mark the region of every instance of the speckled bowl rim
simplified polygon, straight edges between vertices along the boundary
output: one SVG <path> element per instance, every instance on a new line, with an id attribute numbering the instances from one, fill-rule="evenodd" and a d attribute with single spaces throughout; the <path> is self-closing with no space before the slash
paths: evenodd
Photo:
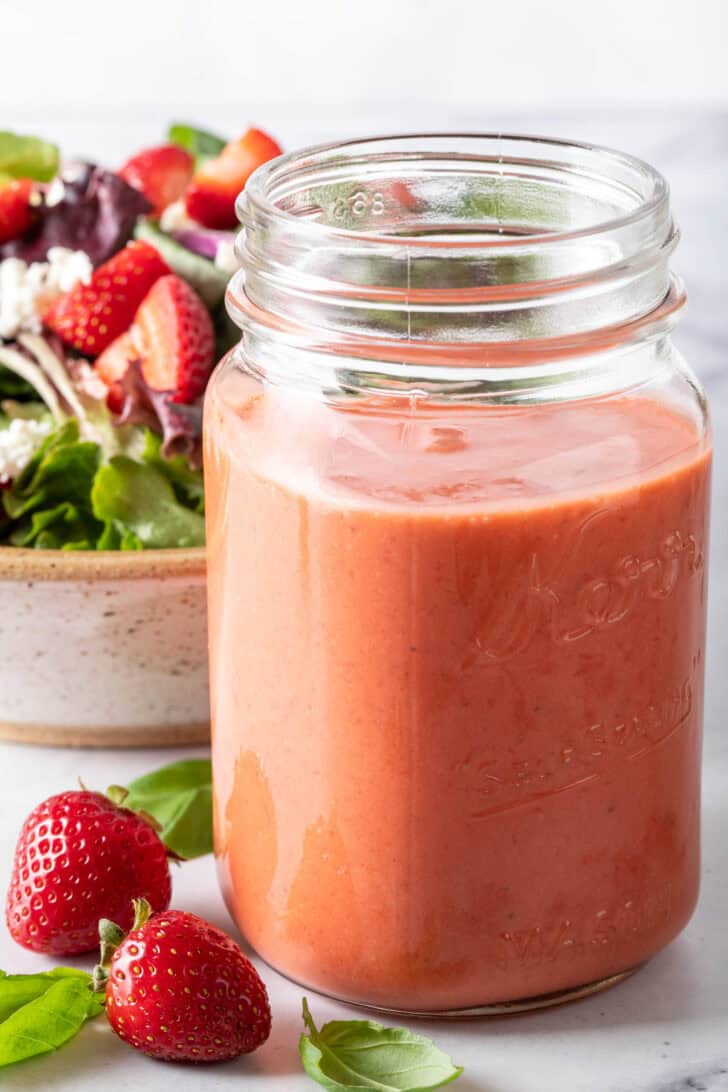
<path id="1" fill-rule="evenodd" d="M 177 548 L 137 551 L 82 551 L 40 550 L 11 547 L 0 547 L 0 581 L 68 581 L 89 582 L 113 580 L 154 580 L 183 577 L 204 577 L 206 573 L 206 553 L 204 548 Z"/>

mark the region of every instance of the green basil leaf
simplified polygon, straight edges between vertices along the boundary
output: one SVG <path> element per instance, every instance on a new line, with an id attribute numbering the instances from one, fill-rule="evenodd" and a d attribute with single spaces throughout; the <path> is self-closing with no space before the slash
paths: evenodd
<path id="1" fill-rule="evenodd" d="M 57 146 L 32 136 L 23 136 L 7 131 L 0 131 L 0 172 L 16 178 L 24 177 L 43 182 L 50 181 L 57 173 L 59 162 L 59 150 Z"/>
<path id="2" fill-rule="evenodd" d="M 301 1036 L 299 1048 L 304 1070 L 314 1081 L 331 1090 L 375 1089 L 379 1092 L 426 1092 L 453 1082 L 462 1074 L 463 1068 L 454 1066 L 450 1058 L 426 1038 L 403 1028 L 385 1027 L 373 1021 L 332 1021 L 317 1030 L 304 997 L 303 1004 L 303 1018 L 307 1031 Z"/>
<path id="3" fill-rule="evenodd" d="M 214 134 L 185 123 L 174 123 L 168 129 L 167 138 L 170 143 L 174 143 L 183 148 L 195 157 L 197 167 L 206 160 L 218 156 L 228 142 Z"/>
<path id="4" fill-rule="evenodd" d="M 58 967 L 51 971 L 32 974 L 9 974 L 0 970 L 0 1024 L 15 1011 L 48 991 L 51 986 L 61 978 L 71 977 L 80 980 L 88 986 L 91 980 L 90 974 L 71 968 Z M 93 1000 L 94 994 L 89 995 Z"/>
<path id="5" fill-rule="evenodd" d="M 89 976 L 63 975 L 58 976 L 43 992 L 16 1009 L 0 1025 L 0 1066 L 4 1066 L 55 1050 L 75 1036 L 88 1018 L 100 1012 L 100 1005 L 93 1000 L 88 984 Z M 9 979 L 15 979 L 21 976 L 6 976 L 0 980 L 0 990 L 4 990 Z M 27 976 L 36 979 L 43 976 Z"/>
<path id="6" fill-rule="evenodd" d="M 148 813 L 161 824 L 160 837 L 173 852 L 186 859 L 202 856 L 212 851 L 212 805 L 211 762 L 205 758 L 176 762 L 137 779 L 127 786 L 128 795 L 122 800 L 125 807 Z"/>

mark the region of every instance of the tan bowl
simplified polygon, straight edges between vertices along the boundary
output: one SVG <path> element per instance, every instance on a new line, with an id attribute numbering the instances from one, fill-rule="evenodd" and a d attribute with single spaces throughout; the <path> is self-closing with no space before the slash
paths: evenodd
<path id="1" fill-rule="evenodd" d="M 0 547 L 0 739 L 46 744 L 130 747 L 205 742 L 209 737 L 209 712 L 205 567 L 204 548 L 125 552 L 82 553 Z"/>

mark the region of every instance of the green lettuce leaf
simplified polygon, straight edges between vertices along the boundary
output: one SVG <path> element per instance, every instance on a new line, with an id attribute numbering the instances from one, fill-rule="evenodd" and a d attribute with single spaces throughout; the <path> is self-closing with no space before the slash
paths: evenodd
<path id="1" fill-rule="evenodd" d="M 183 148 L 195 157 L 197 167 L 206 160 L 216 157 L 220 153 L 227 143 L 224 139 L 208 131 L 200 129 L 186 123 L 174 123 L 168 128 L 167 140 Z"/>
<path id="2" fill-rule="evenodd" d="M 185 455 L 179 455 L 168 458 L 161 453 L 162 437 L 146 428 L 144 448 L 141 453 L 142 460 L 165 476 L 173 487 L 177 500 L 186 507 L 200 513 L 204 513 L 204 488 L 202 471 L 191 469 Z"/>
<path id="3" fill-rule="evenodd" d="M 54 507 L 34 512 L 28 518 L 19 522 L 9 536 L 9 540 L 12 545 L 25 548 L 79 550 L 95 548 L 99 532 L 97 521 L 70 502 L 62 502 Z"/>
<path id="4" fill-rule="evenodd" d="M 145 548 L 191 547 L 205 545 L 204 516 L 181 505 L 168 478 L 153 466 L 136 462 L 127 456 L 121 455 L 113 458 L 97 472 L 91 492 L 93 512 L 96 518 L 106 525 L 112 524 L 120 536 L 123 549 L 124 536 L 131 532 Z M 104 536 L 109 540 L 113 531 L 108 529 Z"/>
<path id="5" fill-rule="evenodd" d="M 90 498 L 91 488 L 101 460 L 101 452 L 98 444 L 80 441 L 78 423 L 72 418 L 48 436 L 27 466 L 11 486 L 2 492 L 2 503 L 9 522 L 2 530 L 12 545 L 42 549 L 94 549 L 104 526 L 93 515 Z"/>
<path id="6" fill-rule="evenodd" d="M 59 163 L 59 150 L 57 146 L 32 136 L 22 136 L 9 131 L 0 131 L 0 173 L 17 178 L 29 178 L 43 182 L 49 181 L 57 174 Z"/>
<path id="7" fill-rule="evenodd" d="M 464 1071 L 429 1040 L 404 1028 L 386 1027 L 371 1020 L 330 1021 L 318 1031 L 304 997 L 303 1004 L 303 1018 L 307 1030 L 300 1038 L 299 1050 L 305 1072 L 315 1081 L 324 1087 L 334 1091 L 375 1089 L 381 1092 L 427 1092 L 455 1081 Z"/>
<path id="8" fill-rule="evenodd" d="M 50 435 L 14 483 L 13 488 L 4 493 L 3 500 L 8 515 L 13 519 L 46 506 L 50 502 L 66 501 L 81 506 L 88 503 L 91 486 L 100 461 L 100 450 L 98 444 L 80 441 L 78 423 L 72 418 Z"/>
<path id="9" fill-rule="evenodd" d="M 149 430 L 136 428 L 116 429 L 114 438 L 107 439 L 99 421 L 99 443 L 80 439 L 79 422 L 71 418 L 50 434 L 12 486 L 2 491 L 0 506 L 0 539 L 16 547 L 73 550 L 133 550 L 204 545 L 204 500 L 202 472 L 190 469 L 184 455 L 166 459 L 161 452 L 161 438 Z M 124 443 L 129 454 L 115 454 L 105 463 L 104 446 L 118 451 Z M 85 427 L 95 423 L 89 412 Z"/>

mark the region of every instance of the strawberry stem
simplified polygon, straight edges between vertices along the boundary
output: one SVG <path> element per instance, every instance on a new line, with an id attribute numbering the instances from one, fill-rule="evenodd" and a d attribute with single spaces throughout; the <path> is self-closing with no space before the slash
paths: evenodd
<path id="1" fill-rule="evenodd" d="M 100 956 L 99 962 L 95 967 L 92 974 L 92 989 L 97 992 L 102 992 L 105 988 L 109 975 L 109 970 L 112 958 L 115 951 L 125 938 L 125 933 L 117 924 L 103 917 L 99 922 Z"/>
<path id="2" fill-rule="evenodd" d="M 99 922 L 100 958 L 92 973 L 92 988 L 94 992 L 104 992 L 108 981 L 112 958 L 116 950 L 124 940 L 127 934 L 115 923 L 103 917 Z M 132 930 L 140 928 L 146 923 L 153 912 L 150 903 L 144 898 L 132 900 L 134 915 Z"/>
<path id="3" fill-rule="evenodd" d="M 106 792 L 106 796 L 115 804 L 122 805 L 130 793 L 125 787 L 118 785 L 111 785 Z"/>
<path id="4" fill-rule="evenodd" d="M 107 798 L 117 805 L 124 806 L 126 801 L 130 794 L 128 789 L 123 786 L 117 785 L 112 785 L 107 788 L 106 793 Z M 148 812 L 142 809 L 130 808 L 141 818 L 158 834 L 163 830 L 163 825 L 152 815 Z"/>
<path id="5" fill-rule="evenodd" d="M 145 898 L 133 899 L 134 917 L 134 922 L 132 928 L 134 930 L 141 928 L 148 920 L 152 914 L 152 908 L 149 902 Z"/>

